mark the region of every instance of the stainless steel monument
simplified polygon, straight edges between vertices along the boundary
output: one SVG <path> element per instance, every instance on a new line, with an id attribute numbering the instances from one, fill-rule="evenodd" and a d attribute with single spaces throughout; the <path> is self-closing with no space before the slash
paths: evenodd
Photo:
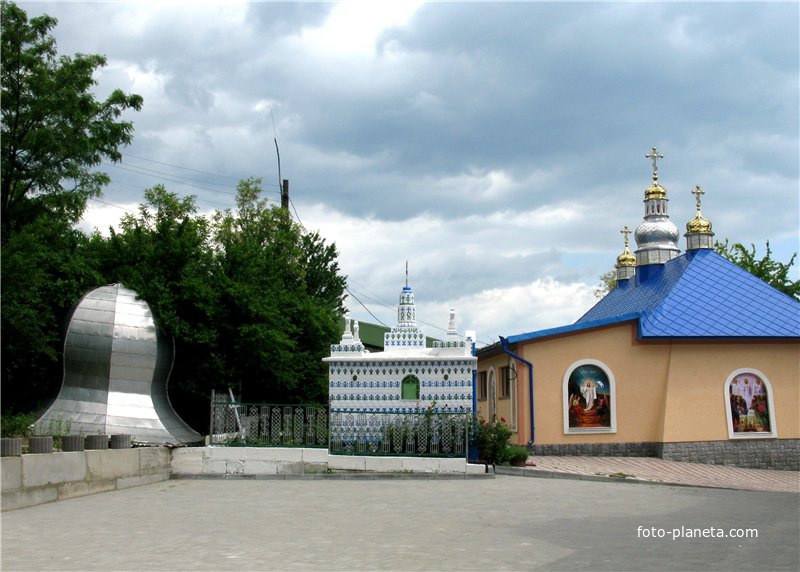
<path id="1" fill-rule="evenodd" d="M 47 427 L 51 420 L 71 421 L 71 433 L 130 434 L 134 442 L 152 444 L 181 444 L 201 441 L 203 437 L 181 420 L 172 407 L 167 394 L 167 385 L 173 362 L 174 351 L 172 342 L 157 330 L 149 305 L 142 300 L 137 300 L 135 292 L 117 283 L 92 290 L 82 298 L 75 308 L 69 321 L 64 346 L 64 375 L 62 387 L 56 400 L 37 423 Z"/>

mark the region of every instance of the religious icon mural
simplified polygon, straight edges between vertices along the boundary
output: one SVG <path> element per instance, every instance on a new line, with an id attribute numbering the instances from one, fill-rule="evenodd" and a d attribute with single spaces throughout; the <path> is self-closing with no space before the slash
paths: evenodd
<path id="1" fill-rule="evenodd" d="M 588 429 L 592 428 L 603 429 L 612 429 L 612 390 L 610 378 L 603 369 L 597 365 L 585 363 L 576 367 L 570 372 L 566 393 L 568 397 L 568 428 L 573 429 Z"/>
<path id="2" fill-rule="evenodd" d="M 727 393 L 732 435 L 742 435 L 758 433 L 766 433 L 771 434 L 773 430 L 773 420 L 771 419 L 770 396 L 767 382 L 760 376 L 753 372 L 746 371 L 734 376 L 730 381 Z"/>

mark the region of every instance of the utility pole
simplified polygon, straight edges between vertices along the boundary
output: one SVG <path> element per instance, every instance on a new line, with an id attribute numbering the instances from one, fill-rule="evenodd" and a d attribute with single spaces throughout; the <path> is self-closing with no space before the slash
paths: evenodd
<path id="1" fill-rule="evenodd" d="M 283 179 L 282 183 L 281 196 L 281 208 L 288 210 L 289 208 L 289 182 L 287 179 Z"/>

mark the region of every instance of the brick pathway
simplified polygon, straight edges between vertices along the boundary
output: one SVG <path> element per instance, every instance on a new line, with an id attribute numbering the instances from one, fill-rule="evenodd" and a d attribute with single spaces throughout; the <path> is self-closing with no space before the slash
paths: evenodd
<path id="1" fill-rule="evenodd" d="M 530 458 L 525 470 L 540 472 L 542 477 L 551 474 L 568 474 L 580 476 L 615 476 L 634 480 L 743 490 L 800 493 L 800 472 L 775 470 L 751 469 L 663 460 L 658 458 L 624 457 L 581 457 L 559 456 L 537 456 Z M 529 466 L 532 461 L 536 466 Z"/>

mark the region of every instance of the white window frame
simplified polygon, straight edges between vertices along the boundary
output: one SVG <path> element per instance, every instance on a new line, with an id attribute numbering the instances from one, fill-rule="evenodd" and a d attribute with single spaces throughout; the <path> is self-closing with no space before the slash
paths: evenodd
<path id="1" fill-rule="evenodd" d="M 776 413 L 774 405 L 773 390 L 771 384 L 765 374 L 759 370 L 754 368 L 741 368 L 732 372 L 728 377 L 723 388 L 723 393 L 729 439 L 764 439 L 777 438 L 778 436 Z M 732 416 L 730 408 L 730 386 L 734 378 L 744 374 L 751 374 L 760 378 L 765 385 L 767 392 L 767 399 L 770 415 L 770 432 L 749 432 L 735 433 L 733 430 Z"/>
<path id="2" fill-rule="evenodd" d="M 610 367 L 598 360 L 592 359 L 581 359 L 574 362 L 567 368 L 563 378 L 562 387 L 562 398 L 563 430 L 564 434 L 612 434 L 617 432 L 617 407 L 616 396 L 618 388 L 616 380 Z M 603 370 L 610 384 L 610 402 L 611 408 L 610 427 L 589 427 L 583 428 L 569 427 L 569 395 L 568 391 L 569 379 L 574 370 L 579 367 L 586 365 L 593 365 Z"/>

